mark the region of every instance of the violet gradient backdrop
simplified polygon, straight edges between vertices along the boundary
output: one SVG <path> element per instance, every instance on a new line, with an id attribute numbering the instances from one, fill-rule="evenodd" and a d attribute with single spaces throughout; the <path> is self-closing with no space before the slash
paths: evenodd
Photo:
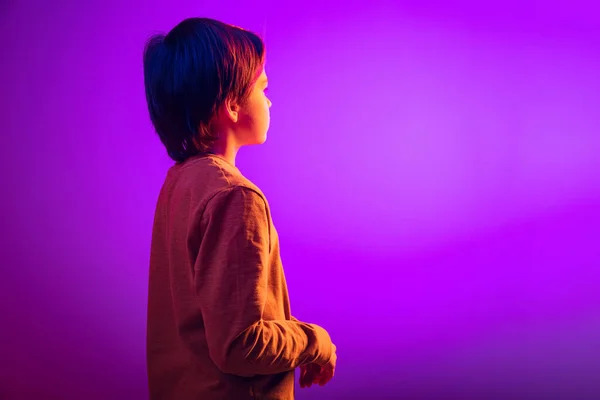
<path id="1" fill-rule="evenodd" d="M 600 11 L 591 1 L 512 1 L 489 5 L 474 1 L 398 2 L 377 0 L 360 2 L 196 1 L 95 1 L 91 2 L 3 0 L 0 9 L 2 48 L 2 144 L 0 148 L 2 204 L 0 371 L 0 399 L 142 399 L 147 396 L 144 358 L 146 289 L 150 233 L 155 200 L 169 162 L 149 123 L 143 94 L 141 54 L 145 38 L 189 16 L 212 16 L 266 35 L 273 121 L 267 144 L 241 151 L 238 165 L 269 197 L 280 236 L 295 316 L 328 327 L 340 350 L 337 377 L 327 387 L 298 391 L 298 399 L 400 398 L 415 400 L 563 400 L 600 399 Z"/>

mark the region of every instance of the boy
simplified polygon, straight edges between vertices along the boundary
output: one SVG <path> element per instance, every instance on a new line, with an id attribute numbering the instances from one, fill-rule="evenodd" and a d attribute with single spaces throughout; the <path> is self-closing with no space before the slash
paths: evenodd
<path id="1" fill-rule="evenodd" d="M 266 96 L 265 51 L 263 41 L 253 33 L 211 19 L 191 18 L 183 21 L 168 33 L 151 38 L 144 51 L 144 80 L 150 118 L 169 155 L 176 163 L 168 172 L 157 202 L 151 246 L 147 336 L 147 356 L 150 396 L 154 400 L 231 399 L 294 399 L 294 368 L 301 367 L 301 387 L 326 383 L 334 376 L 336 351 L 327 332 L 317 325 L 300 322 L 291 316 L 287 288 L 280 258 L 278 236 L 271 220 L 269 206 L 262 192 L 235 168 L 236 153 L 241 146 L 265 143 L 269 122 L 270 101 Z"/>

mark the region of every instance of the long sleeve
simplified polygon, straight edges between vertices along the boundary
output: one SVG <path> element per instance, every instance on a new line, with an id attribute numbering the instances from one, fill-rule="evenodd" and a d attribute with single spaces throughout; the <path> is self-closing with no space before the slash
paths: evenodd
<path id="1" fill-rule="evenodd" d="M 219 193 L 212 198 L 202 214 L 204 228 L 202 242 L 195 264 L 195 288 L 200 300 L 200 307 L 204 323 L 210 357 L 220 370 L 226 373 L 242 376 L 275 374 L 291 370 L 301 365 L 313 362 L 325 363 L 332 356 L 333 345 L 328 333 L 318 325 L 303 323 L 295 319 L 265 319 L 265 315 L 271 315 L 270 308 L 278 308 L 277 297 L 280 283 L 270 279 L 271 268 L 281 268 L 280 263 L 273 263 L 270 256 L 271 245 L 270 224 L 266 203 L 260 194 L 248 188 L 237 186 Z"/>

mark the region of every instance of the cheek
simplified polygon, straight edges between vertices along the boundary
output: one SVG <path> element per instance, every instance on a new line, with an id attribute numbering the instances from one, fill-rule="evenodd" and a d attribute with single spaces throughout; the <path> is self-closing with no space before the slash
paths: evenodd
<path id="1" fill-rule="evenodd" d="M 245 125 L 252 135 L 269 128 L 270 123 L 270 110 L 271 102 L 262 91 L 258 92 L 255 92 L 248 101 L 244 114 Z"/>
<path id="2" fill-rule="evenodd" d="M 271 104 L 269 100 L 266 96 L 263 95 L 263 97 L 260 101 L 255 104 L 257 104 L 255 115 L 257 119 L 265 120 L 268 121 L 270 117 L 270 108 Z"/>

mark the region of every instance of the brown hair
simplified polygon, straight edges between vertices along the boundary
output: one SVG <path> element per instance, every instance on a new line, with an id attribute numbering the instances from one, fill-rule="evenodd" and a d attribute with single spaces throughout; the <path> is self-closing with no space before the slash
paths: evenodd
<path id="1" fill-rule="evenodd" d="M 242 103 L 247 98 L 254 83 L 264 64 L 265 54 L 264 44 L 260 37 L 249 31 L 208 18 L 191 18 L 183 21 L 176 26 L 167 34 L 156 35 L 149 40 L 144 50 L 144 78 L 147 104 L 151 120 L 155 129 L 171 158 L 177 162 L 181 162 L 192 156 L 209 151 L 216 138 L 210 128 L 211 122 L 218 110 L 228 98 Z"/>

